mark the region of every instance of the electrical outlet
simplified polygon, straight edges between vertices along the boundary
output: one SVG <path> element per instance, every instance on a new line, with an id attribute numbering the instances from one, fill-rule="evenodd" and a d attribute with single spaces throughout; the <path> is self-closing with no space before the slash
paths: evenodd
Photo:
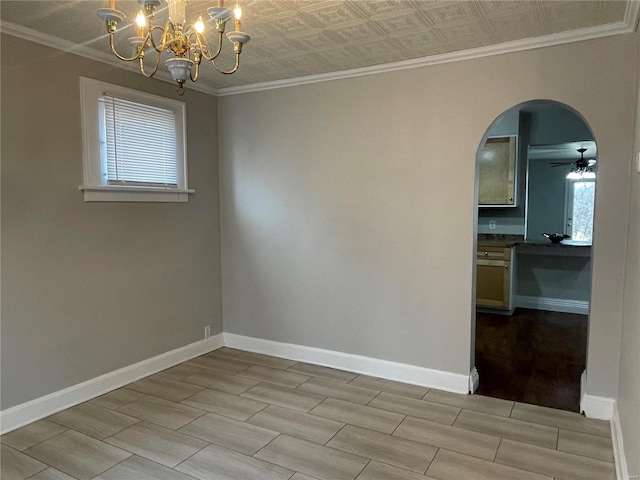
<path id="1" fill-rule="evenodd" d="M 496 228 L 496 221 L 494 220 L 490 220 L 489 223 L 489 229 L 491 230 L 495 230 Z"/>
<path id="2" fill-rule="evenodd" d="M 206 339 L 210 337 L 211 335 L 211 328 L 208 324 L 206 327 L 205 325 L 205 329 L 204 338 Z"/>

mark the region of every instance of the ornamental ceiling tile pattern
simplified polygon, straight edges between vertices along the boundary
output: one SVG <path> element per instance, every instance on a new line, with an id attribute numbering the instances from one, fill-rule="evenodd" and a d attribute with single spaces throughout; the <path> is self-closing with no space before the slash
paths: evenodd
<path id="1" fill-rule="evenodd" d="M 428 0 L 239 0 L 244 9 L 242 29 L 253 37 L 243 50 L 240 70 L 232 76 L 221 76 L 206 66 L 202 67 L 200 81 L 213 88 L 229 87 L 331 72 L 419 58 L 536 37 L 623 22 L 629 2 L 613 0 L 486 0 L 460 1 Z M 104 25 L 95 14 L 96 9 L 106 6 L 106 0 L 1 0 L 0 13 L 3 24 L 8 22 L 94 50 L 103 56 L 109 52 L 108 39 Z M 136 0 L 116 0 L 118 9 L 126 13 L 128 20 L 121 24 L 117 36 L 117 47 L 126 55 L 133 50 L 126 39 L 134 34 L 130 23 L 139 7 Z M 215 0 L 190 0 L 187 9 L 187 18 L 194 20 L 213 4 Z M 231 45 L 226 44 L 228 59 L 220 61 L 223 67 L 232 64 Z M 165 22 L 166 6 L 155 15 L 159 22 Z"/>

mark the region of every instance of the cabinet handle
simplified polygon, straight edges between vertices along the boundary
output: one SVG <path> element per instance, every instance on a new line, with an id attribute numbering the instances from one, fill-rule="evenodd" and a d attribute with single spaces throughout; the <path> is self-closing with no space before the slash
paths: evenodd
<path id="1" fill-rule="evenodd" d="M 484 253 L 485 256 L 488 256 L 488 252 L 486 250 Z"/>
<path id="2" fill-rule="evenodd" d="M 510 197 L 509 200 L 511 202 L 513 202 L 513 197 Z"/>
<path id="3" fill-rule="evenodd" d="M 509 265 L 507 264 L 504 265 L 505 269 L 509 270 L 507 269 L 509 269 Z"/>

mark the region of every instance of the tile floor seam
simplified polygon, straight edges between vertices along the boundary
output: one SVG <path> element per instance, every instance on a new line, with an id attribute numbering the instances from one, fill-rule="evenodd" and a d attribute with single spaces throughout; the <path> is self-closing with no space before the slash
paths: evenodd
<path id="1" fill-rule="evenodd" d="M 348 426 L 354 426 L 352 425 L 351 425 L 346 422 L 341 422 L 345 424 L 330 438 L 323 444 L 321 445 L 326 446 L 327 446 L 327 442 L 328 443 L 332 440 L 344 429 Z M 320 418 L 324 418 L 322 417 L 317 417 Z"/>
<path id="2" fill-rule="evenodd" d="M 410 415 L 403 414 L 403 418 L 402 419 L 389 435 L 392 436 L 394 436 L 394 434 L 397 430 L 409 416 Z M 399 437 L 397 438 L 401 438 L 403 437 Z M 412 418 L 414 418 L 413 416 Z"/>
<path id="3" fill-rule="evenodd" d="M 66 429 L 52 436 L 42 440 L 22 450 L 19 450 L 3 442 L 0 442 L 0 444 L 4 445 L 17 451 L 21 453 L 25 454 L 24 451 L 30 448 L 32 448 L 56 437 L 70 430 L 74 430 L 69 427 L 64 426 L 59 424 L 55 422 L 52 422 L 65 428 Z M 34 458 L 27 454 L 26 455 L 32 457 L 30 458 Z M 20 429 L 15 429 L 18 430 Z M 79 433 L 81 432 L 76 432 Z"/>
<path id="4" fill-rule="evenodd" d="M 266 444 L 257 451 L 252 455 L 247 455 L 253 458 L 257 458 L 256 455 L 265 448 L 282 435 L 284 434 L 282 432 L 278 432 L 278 435 L 277 435 Z M 226 448 L 228 447 L 224 447 L 222 448 Z"/>
<path id="5" fill-rule="evenodd" d="M 509 468 L 517 471 L 529 473 L 545 477 L 547 477 L 551 480 L 555 478 L 553 476 L 530 470 L 528 470 L 495 461 L 491 462 L 487 460 L 479 459 L 475 457 L 471 457 L 476 460 L 485 461 L 483 462 L 493 463 L 500 466 Z M 437 453 L 443 451 L 456 455 L 460 455 L 470 457 L 469 455 L 465 454 L 461 454 L 457 452 L 443 448 L 439 448 Z M 424 475 L 426 476 L 427 473 L 429 469 L 428 467 Z M 435 458 L 436 457 L 431 461 L 430 466 Z M 462 479 L 455 479 L 458 480 L 464 480 Z M 499 480 L 497 477 L 495 480 Z M 471 480 L 469 479 L 463 479 L 466 480 Z"/>
<path id="6" fill-rule="evenodd" d="M 499 463 L 497 462 L 496 462 L 497 454 L 503 439 L 502 437 L 499 437 L 499 442 L 493 457 L 492 462 L 494 463 Z"/>
<path id="7" fill-rule="evenodd" d="M 363 375 L 361 374 L 356 374 L 356 377 L 348 381 L 347 384 L 350 384 L 361 376 Z M 355 373 L 357 372 L 352 372 Z"/>
<path id="8" fill-rule="evenodd" d="M 87 403 L 91 403 L 92 405 L 101 406 L 110 410 L 116 411 L 120 408 L 124 407 L 132 403 L 140 399 L 135 399 L 131 401 L 117 407 L 110 409 L 109 407 L 105 407 L 94 402 L 97 399 L 104 395 L 106 395 L 116 390 L 111 390 L 113 391 L 91 398 L 91 399 L 86 401 Z M 149 395 L 147 394 L 142 394 L 145 395 Z M 124 387 L 119 387 L 122 388 Z M 139 393 L 141 392 L 136 392 Z M 155 397 L 158 398 L 160 397 Z"/>
<path id="9" fill-rule="evenodd" d="M 436 451 L 431 459 L 428 464 L 427 467 L 423 473 L 423 475 L 427 476 L 426 475 L 428 471 L 435 459 L 438 453 L 443 448 L 439 447 L 436 447 Z"/>
<path id="10" fill-rule="evenodd" d="M 188 435 L 194 438 L 198 438 L 186 432 L 184 432 L 178 431 L 190 425 L 197 420 L 200 419 L 208 414 L 213 412 L 211 412 L 205 411 L 203 414 L 196 418 L 195 418 L 186 424 L 182 426 L 177 429 L 170 429 L 178 433 L 182 433 L 186 435 Z M 155 425 L 162 427 L 164 427 L 162 425 L 154 424 Z M 231 418 L 229 417 L 224 417 L 227 418 Z M 154 423 L 152 422 L 147 422 L 150 423 Z"/>
<path id="11" fill-rule="evenodd" d="M 430 447 L 436 450 L 434 454 L 432 459 L 429 461 L 429 465 L 441 447 L 423 442 L 421 442 L 407 438 L 398 436 L 394 436 L 367 428 L 348 424 L 340 430 L 342 430 L 348 426 L 358 429 L 363 430 L 367 430 L 374 434 L 385 435 L 401 441 L 405 441 L 426 446 Z M 385 462 L 384 460 L 372 459 L 361 454 L 357 454 L 346 450 L 342 450 L 341 448 L 328 446 L 328 448 L 332 448 L 336 450 L 354 454 L 360 456 L 364 458 L 368 458 L 375 461 L 392 467 L 399 468 L 410 471 L 412 471 L 405 468 Z M 424 475 L 429 466 L 421 473 Z"/>
<path id="12" fill-rule="evenodd" d="M 358 478 L 367 467 L 373 460 L 371 459 L 367 459 L 369 460 L 366 464 L 354 478 L 354 480 L 358 480 Z"/>
<path id="13" fill-rule="evenodd" d="M 494 463 L 525 471 L 554 478 L 556 478 L 554 474 L 545 473 L 540 471 L 531 470 L 519 467 L 515 467 L 506 463 L 501 462 L 497 460 L 497 451 L 496 454 L 496 460 L 494 460 Z M 544 449 L 553 452 L 558 450 L 549 449 L 544 447 L 534 446 L 535 447 Z M 591 460 L 598 460 L 587 457 L 582 458 L 588 458 Z M 601 462 L 606 463 L 610 463 L 612 462 L 607 462 L 600 460 Z M 521 442 L 514 442 L 517 443 L 523 443 Z M 559 452 L 562 453 L 568 453 L 566 452 Z M 616 464 L 611 464 L 614 465 L 614 469 Z M 574 455 L 578 456 L 579 455 L 573 454 Z"/>
<path id="14" fill-rule="evenodd" d="M 600 461 L 602 462 L 611 464 L 615 466 L 615 460 L 613 461 L 604 460 L 601 458 L 599 458 L 570 451 L 561 450 L 555 449 L 557 450 L 552 450 L 561 453 L 571 455 L 573 455 L 587 459 Z M 533 445 L 535 446 L 539 446 L 541 448 L 545 448 L 538 445 Z"/>
<path id="15" fill-rule="evenodd" d="M 189 456 L 172 467 L 168 467 L 165 465 L 162 466 L 164 466 L 171 469 L 171 470 L 175 470 L 177 472 L 184 473 L 177 470 L 178 466 L 190 459 L 197 454 L 206 448 L 214 444 L 205 441 L 206 443 L 207 444 Z M 159 463 L 147 458 L 148 461 L 149 460 L 159 464 L 160 465 Z M 142 457 L 142 458 L 146 458 L 141 456 L 142 455 L 137 455 Z"/>
<path id="16" fill-rule="evenodd" d="M 456 416 L 454 420 L 450 425 L 451 426 L 455 426 L 456 421 L 457 421 L 461 414 L 463 410 L 465 410 L 464 408 L 460 408 L 460 409 Z M 457 428 L 461 428 L 463 427 L 459 427 Z"/>
<path id="17" fill-rule="evenodd" d="M 364 405 L 366 406 L 370 406 L 370 405 L 378 396 L 382 394 L 382 391 L 378 391 L 378 393 L 370 400 Z"/>
<path id="18" fill-rule="evenodd" d="M 591 432 L 591 433 L 580 430 L 575 428 L 571 428 L 571 426 L 558 426 L 557 424 L 541 423 L 537 421 L 531 420 L 524 420 L 517 418 L 509 417 L 523 422 L 532 423 L 541 426 L 553 428 L 557 429 L 559 434 L 560 429 L 580 434 L 589 435 L 607 439 L 611 439 L 611 435 L 603 435 L 596 433 Z M 588 417 L 575 413 L 577 415 L 581 415 L 583 419 L 590 420 L 596 420 L 594 419 L 589 419 Z M 521 404 L 524 405 L 530 405 L 528 404 Z M 552 408 L 550 407 L 543 407 L 546 408 Z M 574 413 L 576 412 L 568 412 L 570 413 Z M 556 409 L 554 410 L 563 411 Z"/>
<path id="19" fill-rule="evenodd" d="M 30 458 L 41 463 L 47 467 L 35 473 L 29 477 L 26 478 L 30 478 L 40 473 L 48 468 L 56 468 L 51 465 L 35 457 L 34 457 L 28 453 L 23 452 L 25 451 L 20 451 L 16 449 L 5 444 L 5 447 L 9 448 Z M 44 442 L 39 442 L 41 443 L 45 442 L 43 441 Z M 63 433 L 65 432 L 60 432 Z M 31 448 L 33 447 L 28 447 Z"/>

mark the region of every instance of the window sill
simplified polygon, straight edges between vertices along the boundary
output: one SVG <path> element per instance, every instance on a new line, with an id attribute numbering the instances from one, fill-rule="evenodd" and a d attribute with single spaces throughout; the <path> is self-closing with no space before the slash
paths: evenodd
<path id="1" fill-rule="evenodd" d="M 95 186 L 83 185 L 79 187 L 84 193 L 84 198 L 85 202 L 181 202 L 188 202 L 188 195 L 196 193 L 193 189 L 171 189 L 140 187 L 108 186 Z"/>

